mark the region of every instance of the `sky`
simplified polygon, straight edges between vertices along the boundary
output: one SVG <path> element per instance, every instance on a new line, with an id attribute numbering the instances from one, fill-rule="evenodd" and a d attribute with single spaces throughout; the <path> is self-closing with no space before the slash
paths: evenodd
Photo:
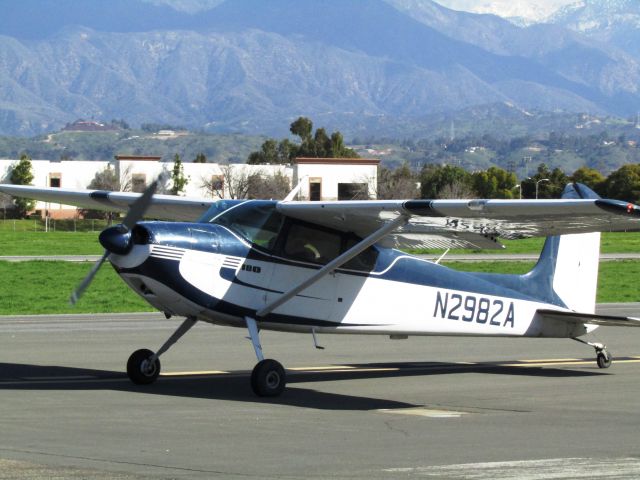
<path id="1" fill-rule="evenodd" d="M 559 8 L 574 3 L 581 3 L 580 0 L 434 0 L 438 3 L 448 8 L 476 13 L 489 13 L 504 17 L 522 17 L 533 22 L 542 20 L 547 17 Z"/>

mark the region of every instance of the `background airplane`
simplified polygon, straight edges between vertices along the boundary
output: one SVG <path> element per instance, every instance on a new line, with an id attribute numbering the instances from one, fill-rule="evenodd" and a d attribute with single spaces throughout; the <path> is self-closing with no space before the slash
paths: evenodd
<path id="1" fill-rule="evenodd" d="M 640 206 L 601 198 L 583 184 L 569 184 L 559 200 L 420 200 L 297 202 L 291 193 L 284 201 L 194 199 L 155 194 L 156 181 L 142 194 L 0 185 L 0 191 L 12 195 L 89 208 L 128 211 L 121 224 L 105 229 L 98 238 L 106 251 L 72 295 L 72 303 L 78 299 L 106 259 L 132 290 L 166 315 L 186 318 L 174 333 L 155 353 L 146 349 L 136 350 L 127 361 L 127 372 L 133 383 L 152 384 L 160 374 L 160 357 L 198 321 L 247 328 L 258 362 L 251 375 L 251 386 L 258 396 L 275 396 L 283 392 L 287 380 L 281 363 L 264 357 L 259 332 L 267 329 L 310 334 L 316 347 L 319 333 L 380 334 L 402 339 L 412 335 L 445 335 L 571 338 L 595 347 L 598 367 L 607 368 L 613 360 L 604 345 L 579 338 L 601 325 L 640 326 L 640 319 L 595 315 L 600 231 L 640 231 Z M 461 272 L 406 254 L 397 248 L 501 248 L 500 238 L 516 239 L 537 236 L 548 236 L 537 264 L 527 275 L 510 275 Z M 140 221 L 145 216 L 181 221 Z"/>

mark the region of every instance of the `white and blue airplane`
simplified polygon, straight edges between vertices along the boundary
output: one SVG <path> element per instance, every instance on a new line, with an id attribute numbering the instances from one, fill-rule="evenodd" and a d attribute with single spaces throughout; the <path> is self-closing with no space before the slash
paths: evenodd
<path id="1" fill-rule="evenodd" d="M 277 396 L 285 389 L 286 373 L 281 363 L 264 357 L 259 335 L 262 329 L 310 334 L 317 348 L 316 334 L 378 334 L 397 339 L 420 335 L 571 338 L 594 347 L 599 368 L 609 368 L 612 358 L 604 345 L 579 338 L 601 325 L 640 326 L 639 318 L 602 316 L 595 313 L 600 231 L 640 231 L 640 205 L 601 198 L 582 183 L 568 184 L 560 200 L 417 200 L 305 202 L 293 200 L 295 190 L 284 201 L 198 199 L 155 194 L 155 181 L 143 194 L 0 185 L 0 191 L 12 195 L 89 208 L 128 211 L 122 223 L 104 230 L 98 239 L 106 251 L 70 298 L 75 303 L 106 259 L 129 287 L 166 316 L 186 318 L 173 334 L 155 353 L 143 348 L 130 355 L 126 373 L 135 384 L 153 384 L 160 372 L 159 357 L 199 321 L 248 329 L 258 362 L 251 375 L 251 387 L 258 396 Z M 539 261 L 529 273 L 522 275 L 461 272 L 402 252 L 399 248 L 501 248 L 500 238 L 512 239 L 547 236 Z M 174 221 L 141 221 L 143 216 Z"/>

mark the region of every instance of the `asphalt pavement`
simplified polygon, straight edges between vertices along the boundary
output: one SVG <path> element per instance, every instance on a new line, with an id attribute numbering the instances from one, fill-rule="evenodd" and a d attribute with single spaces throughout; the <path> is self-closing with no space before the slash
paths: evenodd
<path id="1" fill-rule="evenodd" d="M 179 324 L 158 314 L 0 317 L 0 479 L 9 478 L 438 478 L 510 479 L 521 478 L 640 478 L 640 414 L 636 403 L 640 395 L 640 328 L 600 328 L 593 338 L 606 342 L 615 358 L 611 369 L 597 369 L 592 348 L 566 339 L 524 339 L 425 337 L 396 340 L 375 336 L 319 336 L 325 350 L 316 350 L 309 335 L 262 332 L 262 343 L 267 356 L 280 360 L 288 370 L 289 386 L 281 398 L 257 399 L 250 390 L 248 375 L 256 360 L 244 330 L 200 324 L 162 357 L 163 375 L 154 386 L 133 386 L 123 374 L 127 356 L 138 347 L 157 348 Z M 601 313 L 640 316 L 640 304 L 599 305 Z"/>

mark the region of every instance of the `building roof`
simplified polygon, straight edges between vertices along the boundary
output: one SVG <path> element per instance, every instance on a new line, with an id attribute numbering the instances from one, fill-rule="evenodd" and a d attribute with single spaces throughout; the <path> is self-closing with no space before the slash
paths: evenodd
<path id="1" fill-rule="evenodd" d="M 115 158 L 119 161 L 160 161 L 162 157 L 160 156 L 152 156 L 130 155 L 116 155 Z"/>
<path id="2" fill-rule="evenodd" d="M 380 162 L 380 159 L 355 158 L 326 158 L 304 157 L 296 157 L 293 163 L 298 164 L 315 164 L 348 165 L 373 165 L 377 166 Z"/>

